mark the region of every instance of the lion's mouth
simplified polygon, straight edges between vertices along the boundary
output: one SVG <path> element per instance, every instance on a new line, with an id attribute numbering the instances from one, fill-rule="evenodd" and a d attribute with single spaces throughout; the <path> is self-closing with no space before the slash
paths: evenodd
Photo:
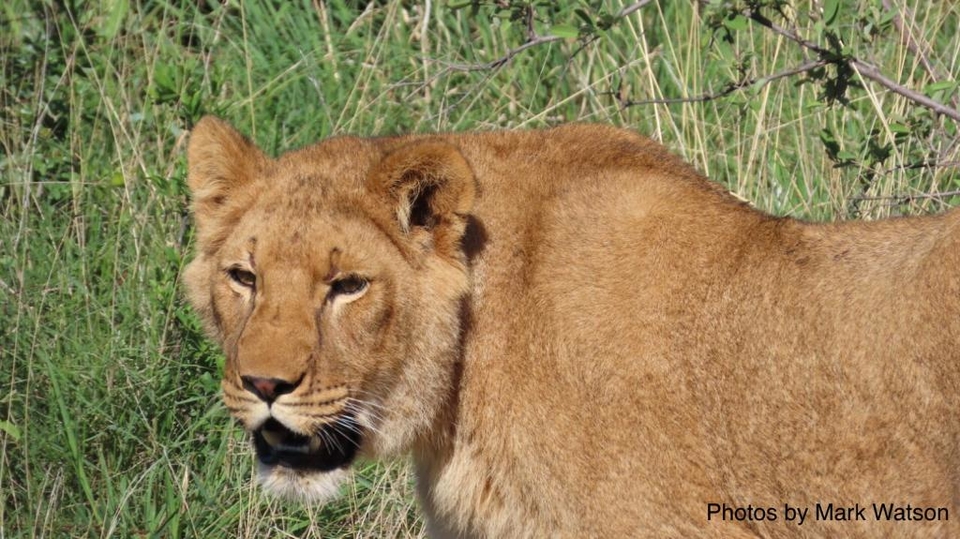
<path id="1" fill-rule="evenodd" d="M 323 425 L 312 437 L 295 433 L 273 418 L 268 419 L 261 427 L 252 433 L 253 443 L 259 461 L 266 466 L 282 466 L 296 470 L 308 470 L 325 472 L 348 466 L 356 455 L 361 439 L 361 435 L 358 425 L 349 417 L 340 417 L 337 421 Z"/>

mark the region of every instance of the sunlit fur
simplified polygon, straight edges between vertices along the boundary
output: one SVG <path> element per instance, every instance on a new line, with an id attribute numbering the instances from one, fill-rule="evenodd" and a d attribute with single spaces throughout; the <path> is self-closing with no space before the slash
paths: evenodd
<path id="1" fill-rule="evenodd" d="M 363 432 L 361 457 L 411 453 L 430 535 L 437 537 L 960 537 L 960 271 L 960 213 L 872 222 L 812 224 L 762 214 L 739 201 L 651 141 L 627 130 L 577 124 L 549 130 L 372 138 L 337 137 L 272 160 L 223 122 L 207 117 L 190 135 L 189 176 L 197 233 L 197 253 L 184 274 L 188 297 L 227 356 L 222 395 L 232 414 L 250 430 L 272 417 L 306 435 L 326 423 Z M 707 503 L 760 507 L 811 506 L 819 502 L 843 506 L 886 502 L 948 508 L 953 519 L 936 522 L 838 522 L 808 518 L 802 528 L 781 518 L 775 521 L 707 520 Z M 347 472 L 311 473 L 265 467 L 262 483 L 273 492 L 309 500 L 327 500 Z M 269 408 L 241 385 L 243 374 L 301 382 Z M 362 276 L 370 284 L 354 297 L 331 296 L 332 284 L 342 275 Z M 230 267 L 256 273 L 256 287 L 231 281 Z"/>

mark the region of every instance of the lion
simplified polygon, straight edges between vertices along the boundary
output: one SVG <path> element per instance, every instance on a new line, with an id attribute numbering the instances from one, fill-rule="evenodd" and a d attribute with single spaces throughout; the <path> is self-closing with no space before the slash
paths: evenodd
<path id="1" fill-rule="evenodd" d="M 188 147 L 188 179 L 196 228 L 196 255 L 184 272 L 187 297 L 226 356 L 222 388 L 225 407 L 249 431 L 264 488 L 280 495 L 321 503 L 334 496 L 355 460 L 411 455 L 428 535 L 436 537 L 722 537 L 854 536 L 960 537 L 960 212 L 868 222 L 811 223 L 763 214 L 708 180 L 656 142 L 631 131 L 607 126 L 573 124 L 542 130 L 373 137 L 337 136 L 273 159 L 223 121 L 207 116 L 193 128 Z"/>

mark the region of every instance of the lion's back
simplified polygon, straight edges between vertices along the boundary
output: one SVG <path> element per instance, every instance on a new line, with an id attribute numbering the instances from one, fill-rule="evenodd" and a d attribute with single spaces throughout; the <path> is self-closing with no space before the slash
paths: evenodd
<path id="1" fill-rule="evenodd" d="M 941 458 L 957 429 L 942 430 L 939 420 L 957 409 L 957 397 L 945 390 L 959 383 L 958 359 L 948 342 L 960 340 L 960 298 L 934 296 L 918 267 L 939 266 L 930 277 L 953 290 L 959 285 L 941 241 L 940 255 L 917 247 L 911 239 L 948 234 L 943 219 L 960 220 L 956 211 L 947 217 L 823 227 L 772 217 L 749 208 L 653 142 L 631 132 L 593 126 L 572 126 L 536 134 L 514 133 L 468 141 L 461 146 L 478 177 L 474 273 L 461 408 L 479 466 L 500 472 L 507 483 L 538 486 L 541 498 L 564 508 L 590 498 L 597 507 L 577 513 L 577 524 L 615 533 L 639 532 L 636 522 L 660 521 L 667 530 L 720 533 L 721 524 L 703 522 L 707 502 L 736 499 L 741 490 L 755 493 L 754 502 L 774 507 L 819 496 L 845 503 L 916 492 L 916 480 L 928 485 L 919 502 L 950 504 L 951 484 L 935 482 L 959 463 Z M 857 523 L 842 529 L 826 521 L 821 531 L 868 533 L 881 529 Z M 567 517 L 538 505 L 544 520 L 558 526 Z M 953 317 L 937 330 L 921 321 L 935 315 Z M 782 522 L 759 524 L 771 536 L 783 533 Z M 915 292 L 914 300 L 895 300 L 898 290 Z M 911 410 L 915 421 L 898 423 L 902 410 Z M 887 446 L 903 460 L 875 450 Z"/>

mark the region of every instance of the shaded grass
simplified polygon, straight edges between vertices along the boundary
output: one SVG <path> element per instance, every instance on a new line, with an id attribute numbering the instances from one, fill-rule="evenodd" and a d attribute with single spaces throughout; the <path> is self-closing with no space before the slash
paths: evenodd
<path id="1" fill-rule="evenodd" d="M 180 299 L 178 279 L 191 243 L 183 155 L 186 131 L 205 112 L 227 117 L 271 152 L 303 145 L 330 134 L 538 127 L 576 120 L 625 124 L 659 139 L 714 178 L 766 211 L 816 219 L 934 211 L 953 201 L 928 197 L 863 199 L 955 190 L 960 187 L 954 167 L 904 167 L 928 160 L 958 162 L 955 127 L 870 83 L 851 93 L 849 106 L 823 107 L 816 87 L 785 80 L 707 102 L 620 108 L 614 92 L 636 99 L 689 97 L 717 91 L 746 72 L 757 78 L 803 61 L 798 49 L 756 27 L 737 32 L 732 43 L 718 42 L 690 3 L 653 3 L 624 20 L 586 48 L 571 40 L 532 48 L 499 70 L 464 71 L 459 67 L 490 62 L 523 43 L 524 35 L 515 23 L 491 24 L 491 13 L 454 10 L 434 1 L 427 19 L 422 5 L 411 2 L 251 1 L 226 3 L 113 0 L 73 10 L 70 3 L 15 0 L 0 8 L 0 414 L 0 537 L 254 537 L 415 536 L 423 532 L 412 501 L 411 476 L 403 462 L 364 465 L 339 503 L 310 509 L 265 498 L 252 484 L 251 451 L 217 399 L 220 353 L 202 338 L 198 323 Z M 912 2 L 932 63 L 955 81 L 960 48 L 957 7 Z M 893 31 L 855 51 L 874 60 L 888 75 L 920 89 L 933 81 Z M 871 140 L 892 144 L 891 157 L 870 169 L 862 158 Z M 824 132 L 856 160 L 841 169 L 825 150 Z M 851 27 L 873 4 L 845 8 Z M 816 21 L 797 17 L 798 30 L 811 34 Z M 553 22 L 573 20 L 569 9 L 559 9 Z M 895 125 L 911 126 L 909 137 L 895 134 Z M 605 1 L 605 9 L 616 12 L 623 4 Z"/>

